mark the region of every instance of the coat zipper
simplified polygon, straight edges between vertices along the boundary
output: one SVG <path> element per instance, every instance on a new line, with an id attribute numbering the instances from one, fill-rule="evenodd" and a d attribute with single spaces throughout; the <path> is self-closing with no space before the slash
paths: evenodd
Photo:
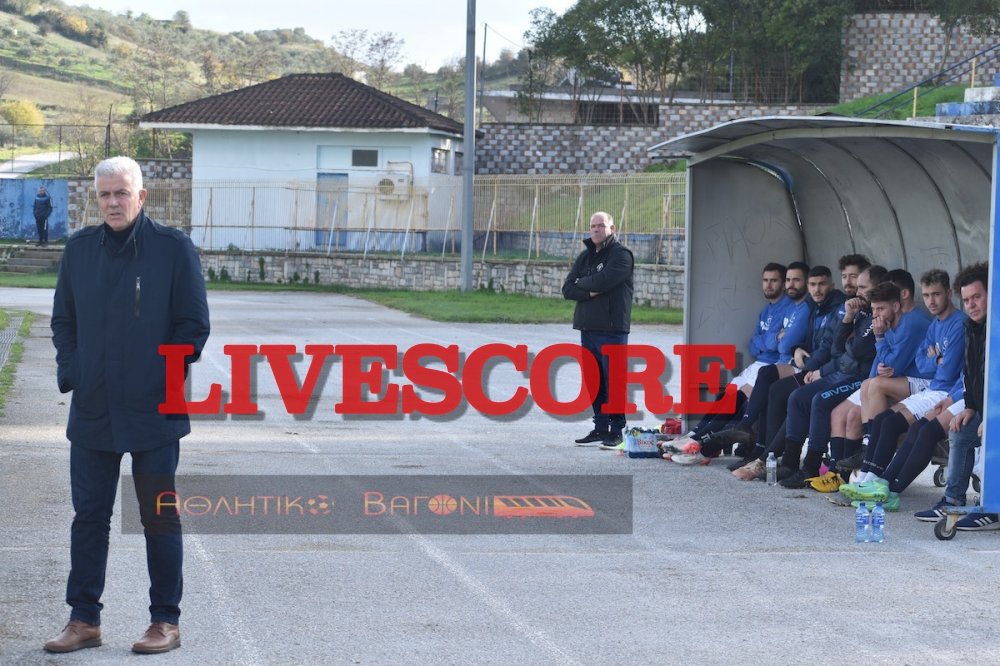
<path id="1" fill-rule="evenodd" d="M 134 309 L 134 316 L 139 319 L 140 316 L 141 292 L 141 276 L 136 276 L 135 286 Z"/>

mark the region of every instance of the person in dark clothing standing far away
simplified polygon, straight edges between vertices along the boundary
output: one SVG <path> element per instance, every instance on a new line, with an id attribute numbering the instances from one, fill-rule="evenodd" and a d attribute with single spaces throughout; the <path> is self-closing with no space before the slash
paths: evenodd
<path id="1" fill-rule="evenodd" d="M 65 594 L 71 617 L 61 634 L 43 645 L 48 652 L 68 652 L 101 645 L 101 601 L 105 580 L 111 519 L 123 453 L 129 453 L 146 545 L 151 623 L 144 636 L 131 647 L 135 653 L 162 653 L 180 646 L 179 618 L 182 589 L 182 541 L 180 521 L 175 509 L 156 509 L 156 494 L 173 491 L 181 438 L 191 431 L 187 414 L 159 414 L 158 405 L 166 400 L 166 366 L 158 348 L 164 344 L 192 346 L 187 363 L 196 361 L 210 333 L 209 314 L 200 263 L 191 240 L 180 231 L 162 226 L 146 217 L 141 210 L 146 197 L 139 165 L 127 157 L 113 157 L 96 165 L 95 190 L 104 225 L 82 228 L 68 241 L 60 264 L 51 323 L 56 354 L 59 391 L 73 392 L 66 433 L 70 443 L 70 481 L 74 516 L 71 528 L 70 571 Z"/>
<path id="2" fill-rule="evenodd" d="M 33 215 L 35 220 L 38 237 L 38 247 L 46 246 L 48 242 L 48 219 L 52 211 L 52 206 L 51 199 L 47 193 L 45 187 L 39 187 L 33 203 Z"/>
<path id="3" fill-rule="evenodd" d="M 625 345 L 628 341 L 633 290 L 633 276 L 634 260 L 632 253 L 618 241 L 612 216 L 604 212 L 595 212 L 590 219 L 590 237 L 582 241 L 587 247 L 577 258 L 561 289 L 565 299 L 576 301 L 572 326 L 581 332 L 581 346 L 596 358 L 600 374 L 600 385 L 593 402 L 593 430 L 575 442 L 581 446 L 599 446 L 604 449 L 614 449 L 621 440 L 626 421 L 624 414 L 605 414 L 602 407 L 608 400 L 608 356 L 601 351 L 603 345 Z"/>

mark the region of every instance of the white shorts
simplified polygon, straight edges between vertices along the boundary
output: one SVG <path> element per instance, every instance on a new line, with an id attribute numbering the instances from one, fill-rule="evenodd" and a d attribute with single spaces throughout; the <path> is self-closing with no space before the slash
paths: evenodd
<path id="1" fill-rule="evenodd" d="M 926 390 L 930 384 L 931 380 L 917 377 L 909 377 L 908 375 L 907 379 L 909 386 L 910 394 L 913 395 Z"/>
<path id="2" fill-rule="evenodd" d="M 956 416 L 965 409 L 965 403 L 964 398 L 952 404 L 952 405 L 947 408 L 947 411 L 954 416 Z"/>
<path id="3" fill-rule="evenodd" d="M 898 403 L 907 409 L 917 419 L 919 419 L 929 412 L 932 408 L 948 396 L 947 391 L 928 390 L 924 390 L 913 394 Z"/>
<path id="4" fill-rule="evenodd" d="M 861 407 L 861 390 L 859 389 L 853 393 L 849 396 L 848 396 L 847 400 L 857 406 Z"/>
<path id="5" fill-rule="evenodd" d="M 759 361 L 755 361 L 744 369 L 740 374 L 730 381 L 730 384 L 737 386 L 738 389 L 745 385 L 749 385 L 751 388 L 755 385 L 758 373 L 764 367 L 771 364 Z"/>

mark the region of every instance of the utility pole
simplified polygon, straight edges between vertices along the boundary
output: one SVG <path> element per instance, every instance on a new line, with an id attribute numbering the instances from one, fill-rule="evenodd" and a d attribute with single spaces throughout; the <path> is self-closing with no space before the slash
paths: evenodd
<path id="1" fill-rule="evenodd" d="M 463 158 L 463 220 L 461 238 L 460 290 L 464 292 L 471 291 L 473 279 L 473 264 L 472 260 L 473 250 L 474 195 L 473 188 L 476 157 L 475 142 L 475 110 L 474 106 L 476 69 L 475 60 L 475 24 L 476 0 L 467 0 L 466 52 L 465 65 L 465 93 Z"/>
<path id="2" fill-rule="evenodd" d="M 483 53 L 481 62 L 483 70 L 480 72 L 479 89 L 479 113 L 478 126 L 481 126 L 483 122 L 483 108 L 484 86 L 484 75 L 486 64 L 486 44 L 488 24 L 484 23 Z"/>

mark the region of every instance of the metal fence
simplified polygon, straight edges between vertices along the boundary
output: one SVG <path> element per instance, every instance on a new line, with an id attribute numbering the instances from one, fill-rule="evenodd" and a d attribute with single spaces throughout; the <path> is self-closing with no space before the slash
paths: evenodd
<path id="1" fill-rule="evenodd" d="M 417 253 L 455 254 L 461 251 L 461 178 L 441 177 L 426 187 L 380 183 L 372 187 L 351 186 L 346 182 L 202 181 L 195 184 L 181 180 L 147 181 L 146 213 L 160 222 L 183 228 L 198 246 L 211 250 L 308 252 Z M 656 173 L 652 174 L 534 175 L 476 176 L 475 183 L 474 248 L 479 258 L 563 259 L 574 256 L 581 250 L 581 241 L 589 232 L 589 216 L 600 209 L 613 215 L 621 237 L 641 262 L 675 264 L 682 259 L 686 198 L 686 174 Z M 96 225 L 102 220 L 91 191 L 79 222 Z"/>

